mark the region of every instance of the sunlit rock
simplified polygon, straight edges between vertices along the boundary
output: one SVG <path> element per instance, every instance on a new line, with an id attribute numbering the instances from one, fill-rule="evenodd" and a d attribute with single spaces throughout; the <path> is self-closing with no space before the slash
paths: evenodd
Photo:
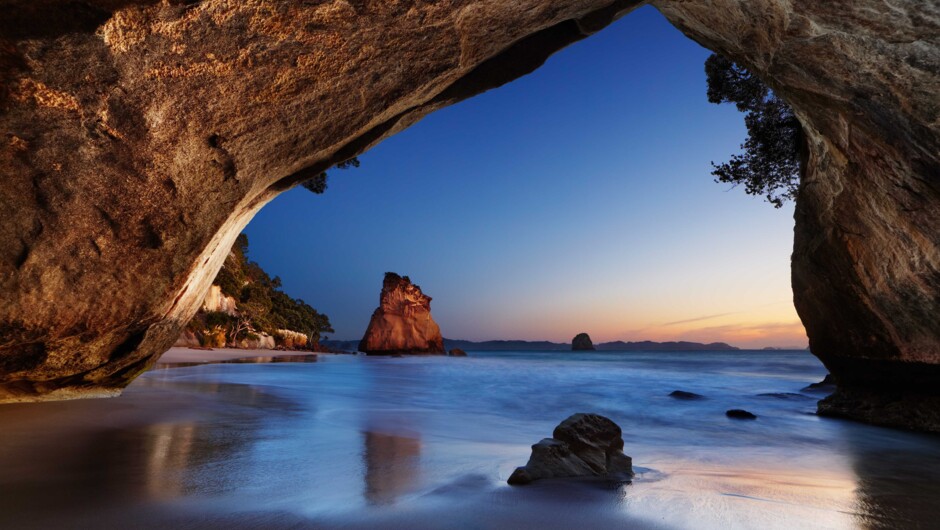
<path id="1" fill-rule="evenodd" d="M 380 304 L 373 314 L 364 336 L 359 345 L 359 350 L 371 355 L 424 354 L 445 354 L 443 340 L 439 327 L 433 319 L 430 312 L 431 297 L 425 295 L 417 285 L 411 283 L 409 277 L 387 272 L 384 278 L 380 299 Z"/>

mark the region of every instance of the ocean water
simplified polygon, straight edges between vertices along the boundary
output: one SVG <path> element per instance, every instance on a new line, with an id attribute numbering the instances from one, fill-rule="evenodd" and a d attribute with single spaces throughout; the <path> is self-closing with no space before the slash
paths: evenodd
<path id="1" fill-rule="evenodd" d="M 471 352 L 468 358 L 428 357 L 385 358 L 322 355 L 316 363 L 222 364 L 155 370 L 144 375 L 115 399 L 0 406 L 0 528 L 692 528 L 940 528 L 940 438 L 814 416 L 815 402 L 824 395 L 800 390 L 826 375 L 820 363 L 806 351 L 731 352 Z M 638 476 L 629 484 L 614 484 L 598 480 L 545 481 L 514 488 L 505 483 L 512 470 L 527 461 L 531 444 L 550 435 L 555 425 L 575 412 L 595 412 L 610 417 L 623 428 L 626 453 L 632 456 Z M 740 407 L 759 415 L 756 421 L 731 420 L 723 412 Z M 705 395 L 701 401 L 681 401 L 667 396 L 676 389 Z"/>

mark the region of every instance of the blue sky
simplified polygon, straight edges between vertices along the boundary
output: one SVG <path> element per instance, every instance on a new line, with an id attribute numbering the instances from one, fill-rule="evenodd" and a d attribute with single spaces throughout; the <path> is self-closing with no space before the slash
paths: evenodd
<path id="1" fill-rule="evenodd" d="M 476 340 L 495 339 L 567 340 L 583 330 L 598 340 L 722 340 L 744 347 L 805 345 L 806 339 L 793 308 L 789 282 L 789 257 L 792 245 L 792 204 L 779 210 L 741 190 L 712 182 L 710 160 L 722 161 L 736 151 L 746 135 L 741 115 L 732 106 L 707 103 L 703 62 L 710 53 L 679 33 L 652 7 L 643 7 L 596 35 L 562 50 L 532 75 L 433 114 L 360 156 L 361 168 L 331 172 L 328 191 L 320 197 L 300 188 L 284 193 L 261 211 L 248 227 L 250 257 L 283 281 L 283 289 L 329 315 L 340 339 L 360 338 L 376 305 L 384 271 L 408 275 L 433 298 L 432 312 L 446 337 Z"/>

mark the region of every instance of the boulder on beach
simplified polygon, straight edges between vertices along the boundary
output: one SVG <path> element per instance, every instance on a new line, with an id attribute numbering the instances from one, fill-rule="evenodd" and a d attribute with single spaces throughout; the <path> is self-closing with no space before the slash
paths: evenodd
<path id="1" fill-rule="evenodd" d="M 542 478 L 603 477 L 624 480 L 633 476 L 632 459 L 623 453 L 623 442 L 621 428 L 608 418 L 595 414 L 578 413 L 571 416 L 565 420 L 554 429 L 552 438 L 544 439 L 532 446 L 532 453 L 526 465 L 516 469 L 508 479 L 510 485 L 523 485 Z"/>
<path id="2" fill-rule="evenodd" d="M 392 272 L 387 272 L 384 277 L 383 286 L 380 296 L 380 304 L 373 314 L 365 334 L 359 345 L 359 350 L 370 355 L 433 354 L 446 354 L 440 329 L 431 316 L 430 307 L 431 297 L 424 294 L 419 286 L 412 283 L 408 276 L 401 276 Z"/>
<path id="3" fill-rule="evenodd" d="M 753 420 L 758 419 L 756 415 L 748 411 L 741 409 L 731 409 L 726 412 L 726 416 L 730 418 L 735 419 Z"/>
<path id="4" fill-rule="evenodd" d="M 580 333 L 572 339 L 572 351 L 590 351 L 595 349 L 590 337 L 587 333 Z"/>
<path id="5" fill-rule="evenodd" d="M 467 353 L 463 350 L 459 348 L 452 348 L 448 353 L 449 356 L 454 357 L 467 357 Z"/>
<path id="6" fill-rule="evenodd" d="M 674 399 L 685 400 L 701 400 L 706 398 L 701 395 L 695 393 L 679 390 L 675 390 L 668 395 Z"/>

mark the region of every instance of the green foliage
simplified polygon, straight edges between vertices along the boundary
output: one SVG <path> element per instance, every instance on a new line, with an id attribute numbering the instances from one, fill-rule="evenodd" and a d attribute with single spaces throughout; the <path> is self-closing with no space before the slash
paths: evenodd
<path id="1" fill-rule="evenodd" d="M 328 173 L 323 171 L 307 180 L 302 183 L 302 186 L 306 189 L 316 194 L 321 194 L 325 192 L 327 188 Z M 339 169 L 347 169 L 351 167 L 356 167 L 357 169 L 360 165 L 358 158 L 354 157 L 336 165 L 335 167 Z"/>
<path id="2" fill-rule="evenodd" d="M 745 143 L 741 145 L 742 155 L 732 155 L 730 161 L 720 164 L 711 163 L 716 181 L 736 185 L 744 184 L 748 194 L 765 196 L 766 200 L 778 208 L 786 201 L 795 198 L 802 169 L 800 151 L 803 140 L 801 125 L 790 107 L 748 70 L 717 54 L 712 54 L 706 61 L 705 65 L 708 87 L 707 95 L 710 102 L 718 104 L 726 102 L 734 103 L 740 111 L 745 113 L 745 124 L 749 133 Z"/>
<path id="3" fill-rule="evenodd" d="M 277 329 L 288 329 L 309 335 L 312 343 L 317 343 L 322 332 L 334 332 L 328 318 L 301 300 L 292 298 L 281 290 L 282 283 L 279 277 L 271 277 L 256 263 L 248 260 L 248 238 L 242 233 L 237 239 L 225 263 L 217 276 L 215 283 L 220 286 L 223 293 L 234 298 L 240 317 L 236 318 L 223 312 L 210 312 L 202 315 L 189 324 L 193 331 L 224 329 L 235 335 L 237 339 L 258 337 L 253 331 L 266 332 L 273 335 Z M 250 330 L 242 325 L 246 318 L 250 323 Z"/>
<path id="4" fill-rule="evenodd" d="M 204 328 L 209 329 L 216 327 L 227 328 L 234 322 L 235 318 L 223 312 L 208 312 L 203 316 Z"/>

